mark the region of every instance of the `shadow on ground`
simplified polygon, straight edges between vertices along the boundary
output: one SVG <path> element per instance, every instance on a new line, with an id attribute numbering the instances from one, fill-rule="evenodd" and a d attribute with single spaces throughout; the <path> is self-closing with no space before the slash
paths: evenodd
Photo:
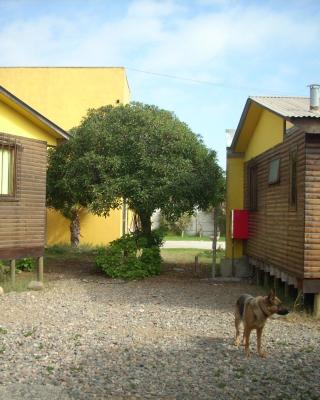
<path id="1" fill-rule="evenodd" d="M 254 399 L 318 399 L 317 369 L 310 366 L 320 365 L 319 347 L 308 355 L 308 360 L 301 358 L 301 351 L 293 349 L 279 349 L 274 345 L 269 349 L 272 354 L 266 359 L 259 359 L 255 353 L 250 359 L 245 357 L 242 350 L 233 346 L 230 337 L 195 337 L 189 338 L 184 342 L 172 347 L 169 342 L 137 343 L 128 341 L 104 344 L 88 351 L 81 352 L 81 347 L 77 348 L 79 356 L 76 363 L 66 364 L 64 370 L 55 371 L 49 380 L 62 382 L 71 398 L 81 399 L 96 398 L 129 399 L 133 398 L 144 399 L 241 399 L 247 398 Z M 303 386 L 295 381 L 298 375 L 308 377 Z"/>

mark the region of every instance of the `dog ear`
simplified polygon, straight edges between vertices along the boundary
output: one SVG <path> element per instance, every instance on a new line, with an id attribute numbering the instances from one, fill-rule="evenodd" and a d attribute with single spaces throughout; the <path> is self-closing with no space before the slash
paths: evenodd
<path id="1" fill-rule="evenodd" d="M 270 291 L 269 295 L 268 296 L 269 301 L 270 300 L 274 300 L 275 298 L 275 291 L 273 287 Z"/>

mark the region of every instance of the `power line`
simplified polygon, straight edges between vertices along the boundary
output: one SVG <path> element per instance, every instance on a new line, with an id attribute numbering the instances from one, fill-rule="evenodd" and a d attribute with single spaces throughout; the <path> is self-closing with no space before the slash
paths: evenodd
<path id="1" fill-rule="evenodd" d="M 201 80 L 174 75 L 157 72 L 142 70 L 134 68 L 128 67 L 124 67 L 129 70 L 146 74 L 151 75 L 162 77 L 190 82 L 198 84 L 214 86 L 223 88 L 227 88 L 235 90 L 244 90 L 252 92 L 261 93 L 262 89 L 261 88 L 255 88 L 246 86 L 238 85 L 232 85 L 228 84 L 209 81 L 205 80 Z M 273 93 L 274 95 L 287 96 L 293 96 L 296 94 L 280 92 L 278 90 L 268 89 L 269 94 Z"/>
<path id="2" fill-rule="evenodd" d="M 170 78 L 170 79 L 174 79 L 187 81 L 195 83 L 212 85 L 217 86 L 224 86 L 224 84 L 222 83 L 217 83 L 209 81 L 200 80 L 178 76 L 167 74 L 155 72 L 148 71 L 132 68 L 126 67 L 126 69 L 130 70 L 147 74 L 153 75 Z"/>

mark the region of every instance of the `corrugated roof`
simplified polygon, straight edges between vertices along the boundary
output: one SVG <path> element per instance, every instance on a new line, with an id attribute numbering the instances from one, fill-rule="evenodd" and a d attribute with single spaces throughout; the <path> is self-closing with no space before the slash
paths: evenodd
<path id="1" fill-rule="evenodd" d="M 320 118 L 320 112 L 310 111 L 310 101 L 309 97 L 273 97 L 257 96 L 253 96 L 249 98 L 257 103 L 284 117 L 303 118 L 303 117 Z"/>

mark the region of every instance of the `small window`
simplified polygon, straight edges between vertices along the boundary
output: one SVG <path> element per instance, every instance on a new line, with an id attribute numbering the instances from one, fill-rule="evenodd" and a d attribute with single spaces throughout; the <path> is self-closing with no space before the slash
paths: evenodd
<path id="1" fill-rule="evenodd" d="M 290 176 L 289 195 L 289 204 L 291 208 L 296 209 L 297 205 L 297 149 L 295 149 L 290 151 Z"/>
<path id="2" fill-rule="evenodd" d="M 258 193 L 257 174 L 257 166 L 254 166 L 249 168 L 249 208 L 252 212 L 253 211 L 257 210 L 257 206 L 258 206 L 257 202 L 258 198 L 257 197 Z"/>
<path id="3" fill-rule="evenodd" d="M 0 197 L 13 197 L 15 193 L 15 187 L 14 189 L 15 181 L 15 148 L 11 146 L 5 146 L 0 144 Z"/>
<path id="4" fill-rule="evenodd" d="M 275 159 L 270 162 L 269 170 L 268 183 L 271 184 L 275 184 L 280 182 L 280 159 L 278 158 L 279 159 Z"/>

